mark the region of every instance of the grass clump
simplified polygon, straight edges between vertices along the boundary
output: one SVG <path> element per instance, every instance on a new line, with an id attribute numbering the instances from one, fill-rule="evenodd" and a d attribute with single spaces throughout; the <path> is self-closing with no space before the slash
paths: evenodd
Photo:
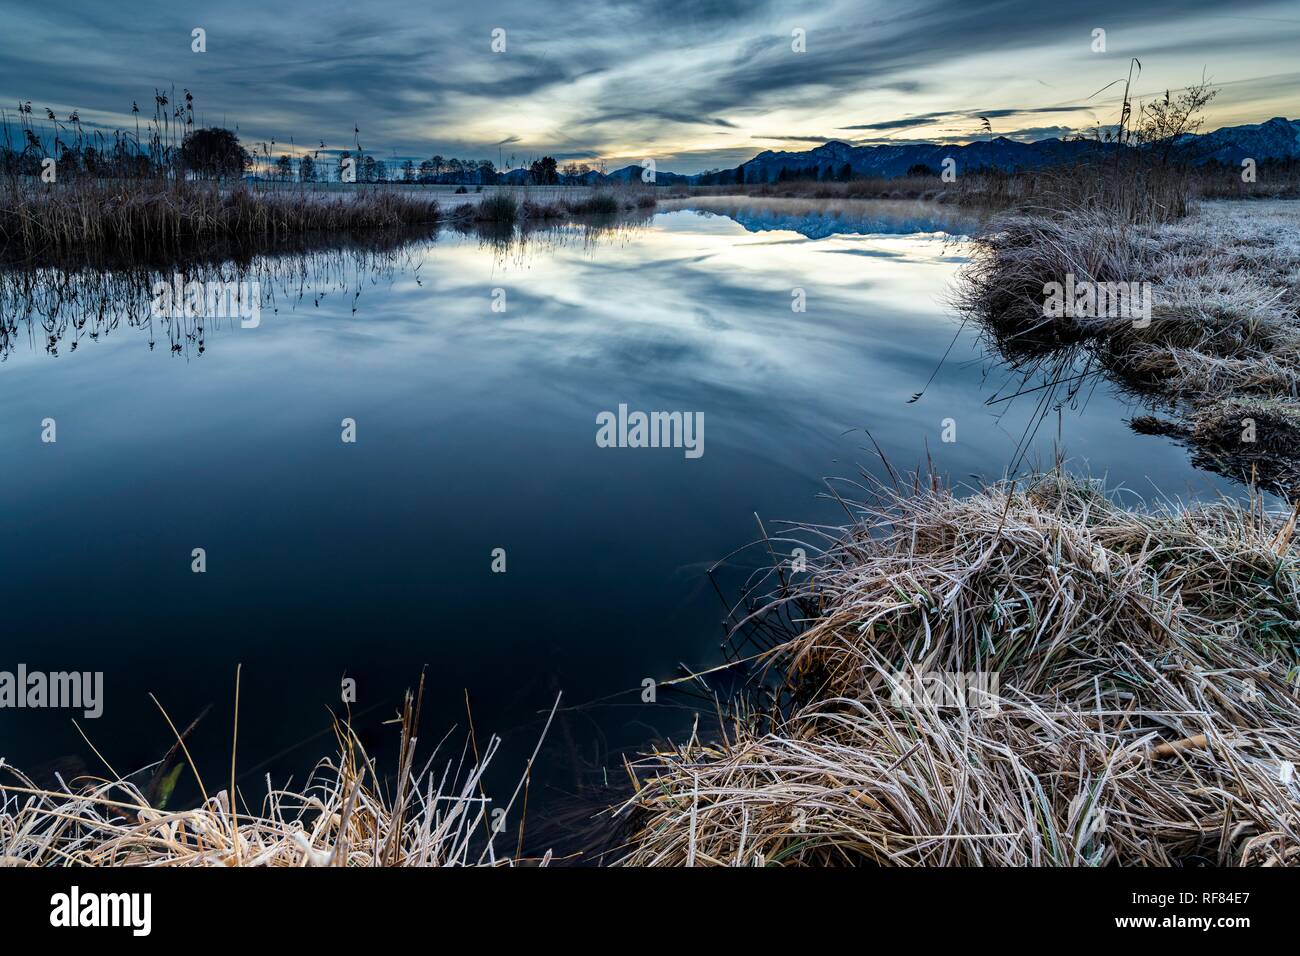
<path id="1" fill-rule="evenodd" d="M 480 201 L 474 214 L 477 220 L 502 224 L 514 224 L 521 215 L 521 206 L 512 192 L 498 190 Z"/>
<path id="2" fill-rule="evenodd" d="M 610 192 L 599 191 L 584 199 L 571 204 L 568 210 L 573 214 L 611 215 L 619 213 L 622 207 L 617 197 Z"/>
<path id="3" fill-rule="evenodd" d="M 637 792 L 621 809 L 632 832 L 622 862 L 634 865 L 833 865 L 940 866 L 1257 865 L 1300 864 L 1300 783 L 1290 767 L 1300 760 L 1300 709 L 1295 684 L 1300 636 L 1300 549 L 1294 538 L 1296 516 L 1265 513 L 1259 502 L 1131 511 L 1114 504 L 1099 485 L 1054 473 L 960 497 L 937 484 L 887 491 L 846 530 L 802 529 L 829 546 L 804 583 L 782 588 L 750 618 L 755 627 L 786 626 L 793 632 L 765 655 L 768 684 L 726 720 L 719 736 L 661 748 L 632 766 Z M 927 696 L 897 697 L 900 679 L 978 673 L 998 675 L 996 689 L 974 706 Z"/>
<path id="4" fill-rule="evenodd" d="M 652 208 L 656 203 L 654 195 L 643 193 L 623 200 L 614 190 L 579 191 L 575 194 L 534 194 L 526 190 L 521 201 L 511 192 L 500 190 L 482 200 L 477 217 L 481 220 L 502 223 L 514 223 L 518 221 L 551 222 L 586 216 L 613 216 L 625 210 Z"/>
<path id="5" fill-rule="evenodd" d="M 498 833 L 489 814 L 493 806 L 521 806 L 532 762 L 507 802 L 494 804 L 487 799 L 483 777 L 502 741 L 494 736 L 468 765 L 464 753 L 440 772 L 431 769 L 436 752 L 421 766 L 415 762 L 416 729 L 419 721 L 419 696 L 408 693 L 398 719 L 401 737 L 396 777 L 383 779 L 348 722 L 334 721 L 338 756 L 321 761 L 300 790 L 275 789 L 269 781 L 259 811 L 248 809 L 241 791 L 234 805 L 228 789 L 209 794 L 192 763 L 188 764 L 203 795 L 201 804 L 188 810 L 167 808 L 167 796 L 188 757 L 183 735 L 148 783 L 128 777 L 78 781 L 57 791 L 42 789 L 0 760 L 0 768 L 13 782 L 0 782 L 0 866 L 165 866 L 386 867 L 547 865 L 551 853 L 532 861 L 518 857 L 524 831 Z"/>

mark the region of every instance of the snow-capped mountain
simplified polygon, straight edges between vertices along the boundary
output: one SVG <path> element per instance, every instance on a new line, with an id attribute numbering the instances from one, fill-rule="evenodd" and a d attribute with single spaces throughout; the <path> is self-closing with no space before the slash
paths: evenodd
<path id="1" fill-rule="evenodd" d="M 1300 156 L 1300 122 L 1276 117 L 1264 123 L 1223 128 L 1204 135 L 1183 137 L 1178 148 L 1189 151 L 1198 162 L 1214 161 L 1237 166 L 1243 158 L 1253 158 L 1257 161 L 1294 159 Z"/>

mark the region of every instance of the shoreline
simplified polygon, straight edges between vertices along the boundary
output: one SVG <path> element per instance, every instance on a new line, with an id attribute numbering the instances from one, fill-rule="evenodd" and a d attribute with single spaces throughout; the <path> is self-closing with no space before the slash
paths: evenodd
<path id="1" fill-rule="evenodd" d="M 1300 760 L 1300 709 L 1293 676 L 1300 667 L 1300 560 L 1295 511 L 1270 511 L 1262 498 L 1183 508 L 1125 509 L 1103 485 L 1057 472 L 955 494 L 935 480 L 916 478 L 908 489 L 877 487 L 806 575 L 777 589 L 758 614 L 779 620 L 789 639 L 763 654 L 761 681 L 727 702 L 720 732 L 650 749 L 629 767 L 636 792 L 607 811 L 625 830 L 626 844 L 607 855 L 621 865 L 1182 865 L 1210 858 L 1221 865 L 1300 865 L 1300 803 L 1289 775 Z M 1207 204 L 1187 217 L 1137 225 L 1124 216 L 1006 213 L 989 223 L 959 295 L 1008 363 L 1036 373 L 1082 358 L 1141 396 L 1176 408 L 1190 441 L 1207 432 L 1227 442 L 1250 416 L 1260 451 L 1248 476 L 1285 492 L 1290 486 L 1260 469 L 1299 454 L 1291 433 L 1272 430 L 1271 411 L 1293 422 L 1300 356 L 1295 294 L 1300 290 L 1300 208 Z M 462 789 L 447 831 L 409 757 L 419 710 L 408 701 L 394 795 L 386 794 L 347 723 L 336 724 L 339 757 L 321 764 L 329 800 L 313 802 L 308 792 L 268 791 L 261 811 L 235 810 L 220 789 L 194 808 L 170 811 L 166 794 L 185 767 L 174 747 L 149 782 L 97 781 L 84 794 L 0 784 L 0 862 L 16 865 L 474 865 L 541 865 L 552 860 L 494 851 L 478 798 Z M 1044 287 L 1068 275 L 1082 282 L 1151 282 L 1150 322 L 1120 316 L 1043 315 Z M 542 202 L 494 191 L 462 205 L 459 221 L 510 225 L 591 214 L 593 195 Z M 383 192 L 369 215 L 441 215 L 436 201 L 404 204 Z M 331 199 L 293 221 L 340 222 L 349 214 Z M 977 683 L 992 712 L 956 692 L 969 675 L 997 676 Z M 244 200 L 206 194 L 198 208 L 251 209 Z M 444 839 L 407 842 L 412 819 Z M 614 198 L 614 212 L 647 208 L 632 193 Z M 265 208 L 257 229 L 293 235 Z"/>
<path id="2" fill-rule="evenodd" d="M 1293 636 L 1300 632 L 1300 548 L 1294 538 L 1295 516 L 1232 504 L 1134 511 L 1113 504 L 1100 484 L 1055 473 L 984 488 L 965 498 L 919 476 L 907 490 L 882 487 L 801 582 L 775 590 L 757 618 L 802 618 L 804 625 L 768 655 L 751 703 L 733 703 L 718 735 L 652 751 L 630 766 L 640 788 L 618 810 L 634 829 L 623 865 L 1170 866 L 1206 859 L 1219 865 L 1300 864 L 1295 822 L 1300 805 L 1286 770 L 1300 759 L 1300 704 L 1290 677 L 1299 662 Z M 995 676 L 969 697 L 946 693 L 972 674 Z"/>
<path id="3" fill-rule="evenodd" d="M 683 744 L 652 746 L 627 765 L 632 793 L 605 811 L 606 826 L 622 836 L 581 862 L 623 866 L 737 865 L 1042 866 L 1298 865 L 1300 804 L 1292 777 L 1300 756 L 1300 708 L 1294 676 L 1300 666 L 1300 552 L 1295 513 L 1267 512 L 1261 500 L 1133 509 L 1115 503 L 1112 488 L 1058 471 L 989 486 L 961 498 L 937 480 L 916 476 L 906 489 L 877 483 L 849 526 L 793 530 L 825 545 L 803 574 L 781 577 L 754 620 L 772 621 L 787 639 L 760 655 L 749 688 L 723 704 L 717 733 L 694 732 Z M 498 835 L 475 793 L 500 740 L 492 736 L 475 765 L 447 780 L 435 759 L 414 757 L 421 689 L 401 708 L 397 776 L 382 776 L 345 719 L 335 720 L 336 752 L 297 790 L 269 786 L 257 805 L 232 812 L 221 780 L 196 807 L 170 809 L 170 791 L 189 764 L 184 730 L 163 760 L 137 779 L 100 779 L 61 793 L 41 789 L 6 765 L 0 789 L 0 865 L 319 866 L 546 865 L 558 859 L 521 854 L 524 821 Z M 533 763 L 529 759 L 514 793 L 526 792 Z"/>
<path id="4" fill-rule="evenodd" d="M 1174 414 L 1172 421 L 1147 414 L 1134 417 L 1133 427 L 1142 433 L 1171 435 L 1187 444 L 1205 467 L 1293 498 L 1300 490 L 1300 228 L 1300 201 L 1210 202 L 1171 222 L 1137 225 L 1111 218 L 1104 213 L 1006 214 L 994 218 L 975 240 L 973 261 L 958 283 L 957 305 L 973 317 L 999 356 L 1031 377 L 1058 379 L 1082 364 L 1118 384 L 1154 412 L 1164 407 Z M 1150 309 L 1141 317 L 1121 314 L 1049 314 L 1044 305 L 1047 286 L 1064 282 L 1087 290 L 1127 284 L 1144 286 Z"/>

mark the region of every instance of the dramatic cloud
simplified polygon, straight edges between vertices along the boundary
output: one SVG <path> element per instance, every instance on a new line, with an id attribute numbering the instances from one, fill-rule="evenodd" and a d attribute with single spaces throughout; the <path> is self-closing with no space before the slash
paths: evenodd
<path id="1" fill-rule="evenodd" d="M 602 159 L 615 166 L 653 156 L 662 168 L 684 171 L 735 164 L 766 148 L 810 146 L 839 136 L 855 142 L 916 140 L 961 141 L 982 135 L 980 117 L 988 117 L 997 134 L 1019 138 L 1094 127 L 1113 120 L 1121 79 L 1134 55 L 1143 61 L 1136 92 L 1151 96 L 1198 81 L 1205 72 L 1223 91 L 1208 118 L 1213 126 L 1300 114 L 1294 59 L 1300 28 L 1293 4 L 1249 0 L 1226 7 L 1219 0 L 1143 3 L 1107 0 L 1029 6 L 1013 2 L 830 0 L 818 4 L 679 0 L 522 0 L 450 6 L 413 0 L 280 0 L 276 3 L 212 2 L 190 11 L 160 0 L 135 1 L 126 8 L 96 0 L 63 0 L 58 4 L 0 0 L 0 102 L 30 101 L 64 116 L 74 108 L 91 128 L 133 127 L 132 102 L 151 116 L 155 89 L 192 90 L 201 122 L 236 127 L 245 142 L 343 149 L 359 141 L 378 155 L 419 158 L 435 153 L 522 162 L 546 152 L 564 158 Z M 207 53 L 191 52 L 191 30 L 206 30 Z M 493 30 L 505 30 L 505 52 L 492 52 Z M 1105 51 L 1095 49 L 1094 30 L 1105 30 Z M 804 53 L 794 50 L 794 31 L 803 31 Z M 1051 116 L 1051 126 L 1032 126 L 1032 118 Z"/>

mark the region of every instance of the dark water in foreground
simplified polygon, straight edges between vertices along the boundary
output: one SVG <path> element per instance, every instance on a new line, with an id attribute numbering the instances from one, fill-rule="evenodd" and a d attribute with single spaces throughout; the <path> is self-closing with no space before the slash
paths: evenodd
<path id="1" fill-rule="evenodd" d="M 985 405 L 1007 378 L 965 329 L 932 384 L 915 404 L 959 327 L 945 300 L 962 259 L 961 220 L 944 211 L 880 206 L 871 216 L 827 221 L 756 206 L 738 217 L 680 209 L 595 241 L 576 228 L 503 252 L 474 238 L 444 233 L 379 269 L 326 257 L 286 263 L 258 328 L 211 320 L 191 341 L 157 320 L 98 334 L 63 330 L 52 355 L 40 315 L 22 322 L 0 369 L 0 589 L 0 669 L 104 671 L 104 716 L 79 723 L 119 772 L 160 759 L 173 739 L 148 694 L 153 691 L 179 725 L 211 706 L 190 747 L 215 781 L 228 774 L 235 664 L 242 661 L 240 786 L 250 804 L 265 790 L 264 775 L 300 774 L 331 747 L 326 707 L 338 707 L 342 676 L 355 678 L 362 736 L 383 754 L 400 693 L 425 671 L 424 742 L 456 726 L 445 752 L 459 755 L 469 692 L 476 735 L 505 734 L 497 780 L 514 782 L 558 691 L 569 706 L 546 739 L 531 806 L 569 806 L 565 795 L 620 775 L 618 754 L 662 733 L 681 734 L 701 705 L 677 694 L 642 704 L 640 682 L 720 663 L 723 606 L 705 570 L 758 535 L 755 520 L 840 521 L 844 512 L 819 497 L 825 477 L 880 471 L 864 428 L 901 470 L 932 460 L 955 480 L 1002 475 L 1036 414 L 1035 398 Z M 1101 385 L 1059 418 L 1060 441 L 1073 462 L 1144 494 L 1204 495 L 1229 486 L 1190 467 L 1181 448 L 1128 431 L 1130 408 Z M 0 710 L 0 758 L 30 770 L 67 756 L 104 773 L 65 711 Z M 598 448 L 596 415 L 628 408 L 703 413 L 703 456 L 689 459 L 681 448 Z M 728 596 L 767 557 L 754 548 L 739 555 L 717 579 Z M 1054 413 L 1039 431 L 1029 459 L 1049 463 L 1059 427 Z M 192 549 L 206 549 L 207 572 L 191 573 Z M 355 419 L 357 442 L 341 442 L 342 419 Z M 57 443 L 40 441 L 45 418 L 57 421 Z M 506 573 L 491 571 L 494 548 L 506 549 Z M 791 311 L 794 289 L 804 290 L 806 312 Z M 944 418 L 955 422 L 956 442 L 942 441 Z M 505 289 L 505 312 L 493 311 L 494 289 Z"/>

